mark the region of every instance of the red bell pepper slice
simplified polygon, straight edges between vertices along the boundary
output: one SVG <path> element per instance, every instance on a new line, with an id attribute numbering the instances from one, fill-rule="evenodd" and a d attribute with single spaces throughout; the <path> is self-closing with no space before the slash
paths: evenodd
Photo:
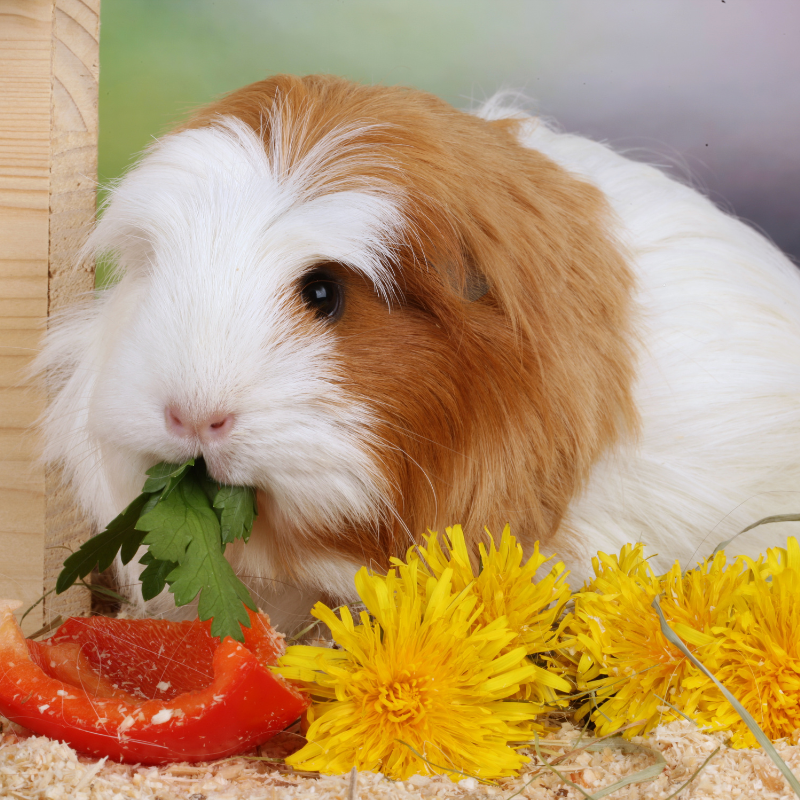
<path id="1" fill-rule="evenodd" d="M 64 741 L 82 753 L 129 762 L 147 764 L 216 759 L 240 753 L 262 743 L 297 719 L 310 703 L 305 696 L 267 668 L 282 654 L 283 644 L 265 615 L 250 613 L 251 627 L 246 630 L 244 646 L 229 637 L 222 642 L 210 636 L 210 623 L 155 620 L 118 620 L 106 618 L 69 618 L 47 642 L 25 640 L 11 612 L 21 604 L 0 599 L 0 714 L 38 734 Z"/>

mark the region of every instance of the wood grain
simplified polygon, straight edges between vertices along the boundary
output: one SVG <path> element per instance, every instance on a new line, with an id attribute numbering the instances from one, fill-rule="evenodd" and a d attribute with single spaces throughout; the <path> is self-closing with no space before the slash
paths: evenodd
<path id="1" fill-rule="evenodd" d="M 97 178 L 99 47 L 99 22 L 100 0 L 56 0 L 53 21 L 53 78 L 51 132 L 51 160 L 48 311 L 50 315 L 94 289 L 94 264 L 77 264 L 76 254 L 85 240 L 95 215 Z M 45 474 L 46 504 L 45 512 L 46 546 L 44 557 L 44 590 L 53 589 L 67 549 L 73 550 L 92 533 L 72 501 L 71 492 L 63 485 L 59 470 L 51 468 Z M 46 619 L 85 613 L 89 606 L 88 592 L 81 588 L 74 588 L 59 596 L 52 594 L 45 599 L 44 611 Z"/>
<path id="2" fill-rule="evenodd" d="M 52 3 L 45 0 L 0 0 L 0 321 L 0 468 L 0 551 L 4 555 L 0 569 L 0 595 L 21 600 L 26 607 L 42 594 L 44 550 L 45 483 L 43 470 L 35 464 L 36 448 L 30 437 L 30 423 L 43 409 L 43 398 L 24 381 L 23 372 L 35 352 L 47 315 L 49 232 L 49 202 Z M 28 631 L 42 624 L 41 609 L 26 619 Z"/>
<path id="3" fill-rule="evenodd" d="M 93 270 L 90 264 L 75 270 L 75 254 L 95 214 L 99 0 L 0 0 L 0 554 L 0 596 L 20 598 L 27 607 L 51 587 L 64 553 L 62 545 L 72 546 L 88 534 L 65 493 L 58 490 L 56 476 L 41 467 L 34 424 L 45 405 L 44 393 L 25 376 L 51 312 L 93 288 Z M 26 621 L 27 631 L 40 626 L 45 615 L 88 610 L 85 590 L 39 605 Z"/>

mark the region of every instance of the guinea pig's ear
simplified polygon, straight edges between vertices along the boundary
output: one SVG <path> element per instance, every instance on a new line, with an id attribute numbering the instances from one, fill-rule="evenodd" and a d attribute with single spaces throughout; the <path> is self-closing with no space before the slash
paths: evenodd
<path id="1" fill-rule="evenodd" d="M 489 285 L 486 277 L 477 266 L 471 255 L 465 253 L 462 258 L 462 265 L 457 265 L 449 261 L 444 267 L 439 267 L 438 270 L 445 282 L 453 292 L 467 302 L 477 301 L 487 294 L 489 290 Z"/>

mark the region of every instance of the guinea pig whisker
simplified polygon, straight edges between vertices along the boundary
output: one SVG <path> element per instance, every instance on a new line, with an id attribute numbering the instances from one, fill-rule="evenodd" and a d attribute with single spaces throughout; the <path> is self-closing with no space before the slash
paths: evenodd
<path id="1" fill-rule="evenodd" d="M 414 431 L 396 423 L 389 422 L 382 419 L 384 425 L 405 434 L 416 441 L 421 442 L 426 442 L 442 449 L 471 461 L 475 461 L 475 459 L 460 450 L 457 450 L 430 438 L 417 433 Z"/>
<path id="2" fill-rule="evenodd" d="M 397 422 L 381 417 L 380 424 L 406 434 L 408 437 L 421 442 L 427 442 L 464 458 L 474 461 L 475 459 L 463 452 L 424 436 L 411 429 L 404 426 Z M 376 405 L 384 408 L 391 412 L 394 410 L 388 402 L 378 400 L 373 398 L 365 399 L 354 395 L 354 399 L 367 404 Z"/>
<path id="3" fill-rule="evenodd" d="M 429 485 L 434 501 L 434 515 L 438 517 L 438 496 L 433 482 L 430 476 L 417 460 L 416 460 L 403 448 L 388 442 L 384 442 L 387 447 L 400 453 L 411 463 L 417 467 Z"/>
<path id="4" fill-rule="evenodd" d="M 292 581 L 280 580 L 276 578 L 266 578 L 257 574 L 237 572 L 237 576 L 243 579 L 249 579 L 278 587 L 292 589 L 301 589 L 300 585 Z M 250 587 L 250 589 L 257 597 L 261 596 L 258 591 Z"/>
<path id="5" fill-rule="evenodd" d="M 389 506 L 390 516 L 397 522 L 399 527 L 405 534 L 412 545 L 415 541 L 414 537 L 407 525 L 398 512 L 393 506 Z"/>

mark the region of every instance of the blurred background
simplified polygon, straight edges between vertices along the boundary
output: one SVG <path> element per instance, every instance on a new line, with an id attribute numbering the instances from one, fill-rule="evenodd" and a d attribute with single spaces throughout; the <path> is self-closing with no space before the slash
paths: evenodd
<path id="1" fill-rule="evenodd" d="M 606 141 L 634 157 L 664 166 L 770 236 L 783 249 L 800 262 L 800 0 L 386 0 L 101 0 L 101 35 L 99 175 L 104 184 L 118 177 L 145 146 L 196 107 L 224 93 L 274 73 L 334 73 L 362 82 L 411 85 L 434 93 L 458 107 L 470 108 L 502 88 L 519 89 L 531 98 L 533 110 L 557 120 L 564 129 Z"/>

